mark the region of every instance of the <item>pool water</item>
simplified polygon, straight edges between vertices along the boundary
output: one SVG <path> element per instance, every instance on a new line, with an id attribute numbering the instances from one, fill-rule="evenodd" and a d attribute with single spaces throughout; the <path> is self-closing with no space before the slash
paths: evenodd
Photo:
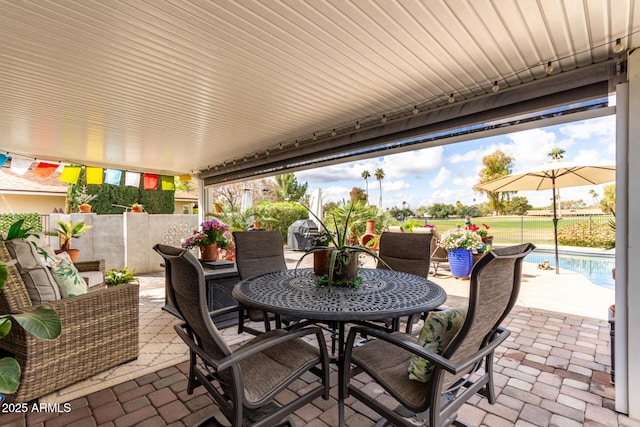
<path id="1" fill-rule="evenodd" d="M 570 253 L 559 253 L 559 268 L 566 269 L 582 274 L 595 284 L 611 289 L 615 289 L 615 283 L 612 277 L 612 270 L 615 266 L 615 259 L 613 255 Z M 536 250 L 525 258 L 525 262 L 540 264 L 547 260 L 552 267 L 555 268 L 555 256 L 553 251 L 544 251 Z"/>

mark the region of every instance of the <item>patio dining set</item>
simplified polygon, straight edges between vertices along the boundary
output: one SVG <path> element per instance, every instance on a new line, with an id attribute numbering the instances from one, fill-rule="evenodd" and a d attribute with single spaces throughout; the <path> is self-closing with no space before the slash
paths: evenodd
<path id="1" fill-rule="evenodd" d="M 291 414 L 317 399 L 330 399 L 330 365 L 338 372 L 337 399 L 338 425 L 345 426 L 345 400 L 352 396 L 382 417 L 378 425 L 412 426 L 426 423 L 431 426 L 464 425 L 457 418 L 458 409 L 475 396 L 486 398 L 492 405 L 496 400 L 493 367 L 494 350 L 508 339 L 509 331 L 500 325 L 515 305 L 519 291 L 523 258 L 535 247 L 529 243 L 490 251 L 475 264 L 469 282 L 469 306 L 441 309 L 447 298 L 446 291 L 429 277 L 432 236 L 428 234 L 386 232 L 381 234 L 377 267 L 360 269 L 361 283 L 356 287 L 321 284 L 311 268 L 287 269 L 284 254 L 284 243 L 280 232 L 261 231 L 234 232 L 238 281 L 230 292 L 236 303 L 221 308 L 212 306 L 211 279 L 216 273 L 210 271 L 188 250 L 158 244 L 153 247 L 163 258 L 166 271 L 167 306 L 184 321 L 175 326 L 176 333 L 188 345 L 190 354 L 187 393 L 203 385 L 218 408 L 217 419 L 201 420 L 202 425 L 258 426 L 295 425 Z M 237 319 L 238 330 L 255 336 L 238 348 L 230 349 L 220 333 L 221 320 Z M 374 398 L 361 389 L 355 377 L 364 371 L 393 399 L 394 404 Z M 317 378 L 312 388 L 284 402 L 276 397 L 294 383 L 310 375 Z M 415 319 L 421 319 L 423 326 L 418 332 L 413 330 Z M 248 327 L 246 320 L 259 321 L 262 327 Z M 406 322 L 406 330 L 399 331 L 400 317 Z"/>

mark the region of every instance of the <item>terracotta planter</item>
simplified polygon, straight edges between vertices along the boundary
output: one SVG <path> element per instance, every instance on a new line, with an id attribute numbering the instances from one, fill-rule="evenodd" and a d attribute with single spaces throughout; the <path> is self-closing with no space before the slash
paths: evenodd
<path id="1" fill-rule="evenodd" d="M 58 249 L 60 250 L 54 250 L 55 254 L 59 254 L 63 252 L 67 252 L 68 255 L 72 262 L 76 262 L 79 256 L 80 250 L 78 249 L 74 249 L 64 250 Z"/>
<path id="2" fill-rule="evenodd" d="M 214 261 L 218 260 L 218 246 L 217 244 L 213 244 L 211 245 L 205 246 L 201 246 L 199 247 L 200 251 L 200 259 L 203 261 Z"/>
<path id="3" fill-rule="evenodd" d="M 375 227 L 376 221 L 372 219 L 366 221 L 366 229 L 364 234 L 360 238 L 360 245 L 367 247 L 372 250 L 378 250 L 378 242 L 373 243 L 369 246 L 367 246 L 368 243 L 377 237 Z"/>
<path id="4" fill-rule="evenodd" d="M 78 207 L 80 212 L 83 213 L 90 213 L 92 209 L 92 206 L 89 204 L 80 204 Z"/>
<path id="5" fill-rule="evenodd" d="M 143 212 L 143 208 L 139 206 L 132 206 L 131 211 L 132 212 Z"/>

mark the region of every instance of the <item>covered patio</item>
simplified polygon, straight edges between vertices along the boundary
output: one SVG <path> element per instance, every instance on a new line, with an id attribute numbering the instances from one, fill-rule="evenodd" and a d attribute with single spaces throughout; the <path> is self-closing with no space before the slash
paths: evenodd
<path id="1" fill-rule="evenodd" d="M 327 0 L 303 2 L 77 2 L 62 0 L 44 3 L 4 1 L 0 16 L 2 68 L 0 72 L 0 149 L 12 158 L 114 168 L 167 175 L 190 174 L 201 183 L 200 206 L 211 206 L 209 186 L 456 142 L 564 122 L 615 114 L 617 119 L 616 391 L 608 384 L 608 323 L 603 318 L 517 307 L 506 322 L 513 334 L 498 360 L 501 396 L 497 405 L 490 407 L 481 399 L 466 408 L 465 419 L 488 425 L 582 425 L 635 425 L 624 415 L 640 421 L 640 337 L 634 333 L 640 324 L 640 288 L 632 285 L 640 273 L 640 264 L 633 262 L 634 242 L 640 239 L 640 195 L 631 184 L 640 181 L 640 169 L 634 166 L 640 158 L 640 70 L 640 6 L 636 0 L 569 2 L 445 2 L 334 2 Z M 168 368 L 74 400 L 72 413 L 51 419 L 46 425 L 70 425 L 72 416 L 81 425 L 167 424 L 168 417 L 184 414 L 171 422 L 190 424 L 189 413 L 213 409 L 203 397 L 185 398 L 181 368 Z M 332 425 L 330 408 L 312 406 L 297 415 L 308 425 Z M 348 425 L 371 425 L 367 411 L 354 404 Z M 30 414 L 29 423 L 43 423 L 49 414 Z M 122 422 L 99 417 L 122 410 Z M 136 420 L 136 413 L 151 414 Z"/>
<path id="2" fill-rule="evenodd" d="M 635 422 L 614 411 L 614 387 L 611 383 L 610 335 L 605 304 L 613 298 L 612 292 L 591 283 L 581 275 L 562 270 L 562 281 L 572 283 L 561 303 L 565 312 L 555 310 L 548 299 L 535 298 L 537 288 L 559 286 L 560 279 L 551 271 L 537 269 L 535 264 L 525 263 L 522 291 L 517 305 L 505 323 L 512 332 L 507 345 L 500 347 L 496 361 L 498 400 L 496 405 L 489 405 L 485 398 L 475 398 L 460 414 L 462 419 L 473 425 L 501 426 L 506 425 L 571 425 L 637 426 Z M 186 392 L 187 348 L 172 331 L 177 319 L 160 308 L 164 305 L 164 276 L 159 273 L 141 277 L 141 307 L 140 323 L 141 351 L 139 359 L 40 399 L 42 403 L 70 402 L 73 409 L 69 414 L 29 414 L 26 419 L 29 425 L 91 425 L 100 425 L 110 422 L 117 426 L 136 425 L 190 425 L 205 416 L 216 412 L 216 408 L 201 387 L 190 397 Z M 332 378 L 332 399 L 327 402 L 320 399 L 297 412 L 295 419 L 299 426 L 336 426 L 336 374 Z M 446 274 L 434 279 L 448 291 L 448 306 L 465 306 L 468 281 L 450 278 Z M 373 426 L 379 417 L 352 398 L 348 400 L 347 426 Z M 235 326 L 224 330 L 227 341 L 232 345 L 247 339 L 247 335 L 237 335 Z M 365 375 L 361 375 L 362 388 L 373 394 L 382 393 Z M 293 269 L 302 252 L 286 251 L 288 267 Z M 0 423 L 18 426 L 21 418 L 16 414 L 13 425 L 10 416 L 0 416 Z M 297 383 L 287 393 L 302 393 L 307 384 Z M 288 399 L 285 392 L 280 399 Z"/>

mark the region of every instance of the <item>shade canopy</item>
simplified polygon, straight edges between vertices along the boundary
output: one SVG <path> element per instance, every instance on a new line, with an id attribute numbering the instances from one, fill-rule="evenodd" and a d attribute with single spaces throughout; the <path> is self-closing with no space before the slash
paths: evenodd
<path id="1" fill-rule="evenodd" d="M 552 189 L 553 195 L 553 218 L 554 230 L 555 264 L 556 275 L 559 273 L 559 261 L 558 250 L 556 189 L 561 188 L 600 184 L 615 181 L 616 175 L 616 165 L 581 164 L 569 162 L 556 161 L 547 163 L 476 186 L 476 189 L 494 192 L 503 192 Z"/>
<path id="2" fill-rule="evenodd" d="M 539 190 L 601 184 L 615 181 L 616 167 L 612 165 L 582 164 L 570 162 L 550 162 L 479 185 L 475 188 L 492 192 Z"/>

